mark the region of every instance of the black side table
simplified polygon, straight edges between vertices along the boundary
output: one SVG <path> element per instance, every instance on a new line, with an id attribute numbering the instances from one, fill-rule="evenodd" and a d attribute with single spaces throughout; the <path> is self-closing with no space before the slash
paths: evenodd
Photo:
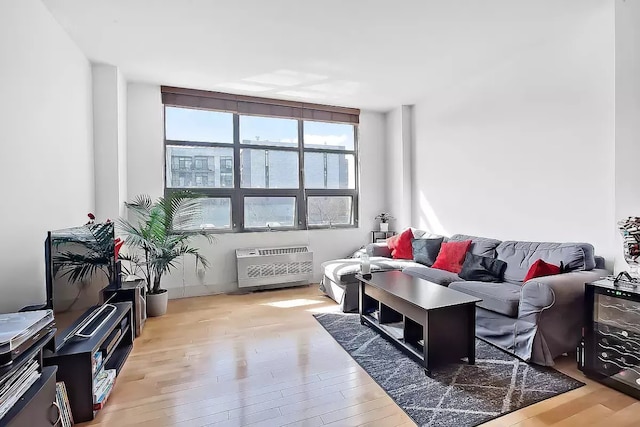
<path id="1" fill-rule="evenodd" d="M 105 301 L 111 297 L 111 302 L 131 302 L 133 305 L 133 312 L 135 337 L 139 337 L 141 333 L 147 318 L 146 311 L 146 289 L 145 282 L 141 280 L 128 282 L 126 281 L 122 281 L 121 286 L 117 287 L 110 286 L 103 289 L 103 298 Z"/>
<path id="2" fill-rule="evenodd" d="M 371 231 L 371 241 L 372 243 L 376 243 L 384 241 L 388 238 L 397 234 L 396 233 L 395 231 Z"/>

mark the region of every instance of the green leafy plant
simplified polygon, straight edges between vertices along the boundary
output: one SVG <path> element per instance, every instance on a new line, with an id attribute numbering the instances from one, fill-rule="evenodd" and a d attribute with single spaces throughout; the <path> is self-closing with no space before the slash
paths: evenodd
<path id="1" fill-rule="evenodd" d="M 53 270 L 54 276 L 66 277 L 72 283 L 81 282 L 99 272 L 104 273 L 111 285 L 115 278 L 114 252 L 116 243 L 114 239 L 114 224 L 109 221 L 102 223 L 93 223 L 93 214 L 89 214 L 91 221 L 83 226 L 52 234 L 52 244 L 58 251 L 53 257 Z"/>
<path id="2" fill-rule="evenodd" d="M 161 288 L 161 280 L 164 274 L 168 273 L 179 264 L 184 255 L 194 256 L 196 261 L 196 268 L 200 264 L 205 268 L 209 268 L 209 263 L 197 248 L 189 245 L 195 236 L 203 236 L 211 243 L 214 237 L 200 230 L 193 231 L 201 214 L 201 208 L 196 195 L 187 191 L 174 193 L 167 197 L 160 197 L 154 202 L 149 195 L 139 195 L 131 203 L 125 203 L 131 214 L 131 220 L 122 219 L 118 220 L 118 226 L 124 235 L 124 240 L 128 250 L 128 254 L 120 254 L 119 259 L 130 262 L 130 268 L 124 268 L 125 273 L 141 275 L 147 283 L 148 293 L 155 295 L 166 291 Z"/>

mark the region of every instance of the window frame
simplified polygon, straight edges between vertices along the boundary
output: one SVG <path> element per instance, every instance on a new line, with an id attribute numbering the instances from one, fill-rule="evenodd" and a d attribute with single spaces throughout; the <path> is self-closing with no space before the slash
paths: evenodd
<path id="1" fill-rule="evenodd" d="M 354 146 L 352 150 L 313 148 L 304 148 L 304 121 L 323 121 L 303 118 L 290 118 L 298 122 L 298 147 L 285 147 L 263 144 L 240 143 L 240 116 L 249 115 L 233 112 L 233 143 L 208 142 L 176 140 L 168 140 L 166 136 L 166 108 L 171 107 L 229 113 L 231 111 L 224 111 L 163 103 L 163 183 L 165 196 L 186 190 L 205 197 L 230 199 L 231 219 L 231 227 L 227 229 L 203 229 L 212 234 L 301 230 L 316 229 L 336 229 L 359 228 L 359 156 L 358 123 L 343 123 L 353 127 Z M 212 147 L 233 148 L 233 187 L 204 188 L 184 187 L 167 187 L 167 146 L 198 147 Z M 271 188 L 241 188 L 241 164 L 240 153 L 242 149 L 274 150 L 296 152 L 298 156 L 298 188 L 287 189 Z M 306 152 L 346 155 L 353 155 L 355 180 L 354 189 L 305 188 L 304 175 L 304 158 Z M 270 227 L 245 227 L 244 220 L 245 210 L 244 201 L 245 197 L 295 197 L 296 203 L 294 226 Z M 352 224 L 308 225 L 307 197 L 330 197 L 333 196 L 350 196 Z M 270 117 L 257 114 L 262 117 Z"/>

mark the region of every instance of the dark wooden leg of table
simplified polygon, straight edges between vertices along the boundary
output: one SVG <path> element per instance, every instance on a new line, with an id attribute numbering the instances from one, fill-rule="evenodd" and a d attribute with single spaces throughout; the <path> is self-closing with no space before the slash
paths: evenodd
<path id="1" fill-rule="evenodd" d="M 468 336 L 468 362 L 471 366 L 475 364 L 475 322 L 476 318 L 475 315 L 475 304 L 468 304 L 467 307 Z"/>
<path id="2" fill-rule="evenodd" d="M 359 282 L 359 312 L 361 326 L 365 324 L 363 319 L 364 311 L 364 295 L 365 297 L 364 288 L 364 282 Z"/>
<path id="3" fill-rule="evenodd" d="M 423 333 L 423 350 L 424 364 L 425 374 L 430 377 L 431 371 L 429 361 L 429 313 L 427 310 L 425 313 L 425 321 Z"/>

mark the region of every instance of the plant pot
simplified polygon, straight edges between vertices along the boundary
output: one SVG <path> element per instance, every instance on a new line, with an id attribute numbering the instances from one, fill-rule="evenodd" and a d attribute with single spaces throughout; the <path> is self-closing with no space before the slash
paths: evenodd
<path id="1" fill-rule="evenodd" d="M 385 223 L 381 222 L 379 225 L 380 227 L 380 231 L 383 232 L 388 232 L 389 227 L 389 223 Z"/>
<path id="2" fill-rule="evenodd" d="M 168 301 L 168 294 L 167 290 L 163 289 L 157 294 L 146 294 L 147 310 L 147 315 L 150 317 L 157 317 L 166 314 Z"/>

